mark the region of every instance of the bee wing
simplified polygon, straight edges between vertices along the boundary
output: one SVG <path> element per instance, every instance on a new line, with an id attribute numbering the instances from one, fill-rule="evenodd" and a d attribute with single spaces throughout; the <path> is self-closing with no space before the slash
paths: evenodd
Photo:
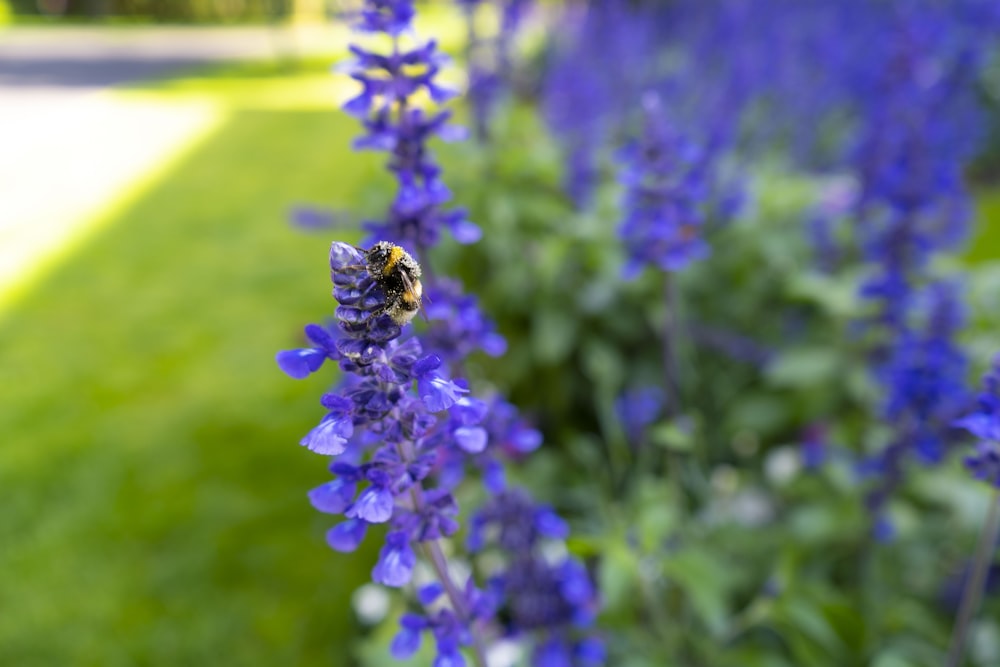
<path id="1" fill-rule="evenodd" d="M 404 271 L 400 271 L 399 275 L 400 275 L 406 291 L 410 293 L 416 293 L 416 288 L 408 275 Z M 422 307 L 419 311 L 425 322 L 430 322 Z M 421 289 L 421 292 L 418 298 L 418 302 L 422 304 L 424 297 Z"/>

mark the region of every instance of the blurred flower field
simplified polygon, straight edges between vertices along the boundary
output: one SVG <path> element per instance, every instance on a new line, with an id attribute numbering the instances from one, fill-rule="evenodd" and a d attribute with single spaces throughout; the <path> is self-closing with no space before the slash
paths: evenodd
<path id="1" fill-rule="evenodd" d="M 462 381 L 422 374 L 456 394 L 488 387 L 490 415 L 517 416 L 516 430 L 544 435 L 543 446 L 470 459 L 468 483 L 446 487 L 462 507 L 461 530 L 440 553 L 471 572 L 481 543 L 495 536 L 506 511 L 513 512 L 530 556 L 547 537 L 560 544 L 523 568 L 563 556 L 585 621 L 559 630 L 579 663 L 630 667 L 862 665 L 901 667 L 941 664 L 990 495 L 962 467 L 963 451 L 930 466 L 910 465 L 903 481 L 882 497 L 879 474 L 862 475 L 863 459 L 891 440 L 875 346 L 856 326 L 868 313 L 857 289 L 869 279 L 843 214 L 840 265 L 828 271 L 804 220 L 843 183 L 825 175 L 798 172 L 768 153 L 739 176 L 752 185 L 751 203 L 727 222 L 715 207 L 701 230 L 707 248 L 690 251 L 691 227 L 679 233 L 682 251 L 664 260 L 646 235 L 658 221 L 645 179 L 656 181 L 655 210 L 685 187 L 696 200 L 721 183 L 693 157 L 676 183 L 661 156 L 688 151 L 683 124 L 657 126 L 660 98 L 610 101 L 642 116 L 640 140 L 585 164 L 589 127 L 571 112 L 601 97 L 592 90 L 546 102 L 542 84 L 529 78 L 484 121 L 475 105 L 500 93 L 475 87 L 456 105 L 458 120 L 489 138 L 488 144 L 431 142 L 452 202 L 467 208 L 483 239 L 468 246 L 449 238 L 408 246 L 424 265 L 430 319 L 411 325 L 442 363 L 462 369 Z M 330 242 L 361 243 L 366 230 L 407 245 L 406 166 L 386 174 L 383 156 L 351 150 L 359 121 L 336 109 L 359 91 L 324 59 L 218 66 L 114 91 L 123 98 L 211 104 L 220 114 L 216 128 L 109 206 L 82 239 L 2 304 L 0 322 L 0 665 L 426 665 L 459 655 L 476 665 L 472 640 L 432 616 L 462 603 L 443 603 L 409 580 L 411 567 L 390 571 L 384 537 L 401 554 L 410 548 L 399 526 L 365 518 L 370 535 L 352 554 L 330 552 L 331 513 L 359 521 L 356 507 L 314 493 L 341 493 L 324 460 L 296 443 L 340 456 L 339 436 L 318 444 L 309 429 L 329 423 L 341 404 L 331 397 L 331 382 L 357 371 L 354 357 L 328 351 L 299 325 L 332 318 L 331 269 L 344 305 L 372 283 L 347 245 L 330 265 Z M 1000 186 L 989 169 L 969 180 L 974 208 L 969 239 L 958 252 L 928 262 L 927 274 L 960 273 L 969 316 L 955 338 L 969 357 L 963 378 L 971 396 L 1000 338 Z M 995 558 L 966 664 L 1000 663 L 999 568 Z M 495 640 L 542 636 L 547 618 L 531 602 L 500 607 Z M 501 354 L 449 350 L 436 326 L 450 317 L 470 340 L 494 323 L 507 342 Z M 462 21 L 437 6 L 418 32 L 443 37 L 444 50 L 475 60 L 476 52 L 458 39 Z M 303 354 L 330 354 L 348 373 L 314 374 L 275 352 L 305 345 Z M 365 619 L 355 591 L 372 578 L 402 591 Z M 376 148 L 385 148 L 386 130 L 372 97 L 354 108 Z M 574 81 L 573 45 L 527 61 Z M 453 307 L 441 276 L 460 279 L 478 315 Z M 561 649 L 538 638 L 531 664 L 564 667 Z M 372 470 L 353 459 L 336 473 L 354 483 Z M 509 501 L 508 484 L 536 493 L 541 505 Z M 493 627 L 483 610 L 464 619 L 473 630 Z M 374 330 L 393 353 L 392 323 L 382 321 Z M 578 638 L 593 620 L 600 651 Z M 453 413 L 462 430 L 479 422 Z M 634 207 L 620 233 L 621 208 Z M 436 637 L 417 650 L 421 631 Z"/>

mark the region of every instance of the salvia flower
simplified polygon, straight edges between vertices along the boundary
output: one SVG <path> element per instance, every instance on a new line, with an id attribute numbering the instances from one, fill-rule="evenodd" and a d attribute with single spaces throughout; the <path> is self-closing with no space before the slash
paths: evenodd
<path id="1" fill-rule="evenodd" d="M 625 275 L 632 278 L 648 265 L 667 271 L 676 271 L 708 255 L 710 250 L 702 235 L 706 217 L 704 209 L 710 190 L 708 169 L 710 165 L 707 152 L 670 126 L 657 96 L 651 94 L 644 97 L 643 104 L 644 115 L 643 134 L 639 140 L 625 147 L 620 155 L 621 170 L 618 178 L 625 188 L 623 204 L 624 218 L 618 231 L 628 254 Z"/>
<path id="2" fill-rule="evenodd" d="M 506 638 L 529 641 L 533 646 L 531 664 L 536 667 L 555 665 L 578 667 L 604 664 L 604 644 L 591 633 L 599 606 L 597 595 L 589 574 L 583 564 L 569 556 L 551 554 L 565 551 L 544 548 L 561 542 L 568 534 L 567 524 L 549 507 L 535 502 L 527 492 L 519 489 L 507 489 L 496 494 L 473 516 L 467 544 L 472 552 L 490 551 L 503 559 L 503 565 L 491 578 L 489 587 L 500 604 L 501 631 Z"/>
<path id="3" fill-rule="evenodd" d="M 888 446 L 861 464 L 860 471 L 877 479 L 865 499 L 877 522 L 885 523 L 884 508 L 893 491 L 905 477 L 905 466 L 910 458 L 927 465 L 940 463 L 954 442 L 956 434 L 952 424 L 966 403 L 966 394 L 963 384 L 966 366 L 965 355 L 953 340 L 964 322 L 959 297 L 960 289 L 957 283 L 939 282 L 933 284 L 919 294 L 916 303 L 925 311 L 922 326 L 909 326 L 900 332 L 886 360 L 876 368 L 876 375 L 884 389 L 883 418 L 893 426 L 892 439 Z"/>
<path id="4" fill-rule="evenodd" d="M 459 511 L 447 472 L 468 467 L 464 459 L 483 455 L 491 436 L 483 424 L 489 405 L 469 395 L 468 383 L 458 378 L 465 356 L 476 348 L 500 355 L 506 344 L 472 298 L 463 296 L 457 283 L 428 279 L 427 292 L 433 300 L 435 326 L 428 347 L 416 336 L 404 337 L 403 325 L 395 321 L 380 280 L 370 274 L 367 252 L 338 241 L 331 246 L 330 265 L 337 322 L 325 326 L 311 325 L 305 329 L 309 347 L 279 352 L 277 362 L 290 377 L 303 378 L 320 370 L 328 360 L 339 364 L 342 382 L 319 400 L 327 413 L 301 441 L 307 449 L 333 458 L 330 469 L 335 478 L 309 492 L 309 500 L 318 510 L 344 518 L 327 532 L 327 543 L 336 551 L 353 551 L 363 542 L 371 525 L 385 526 L 385 540 L 372 570 L 372 580 L 388 587 L 403 587 L 412 582 L 419 555 L 423 554 L 438 576 L 437 588 L 423 589 L 417 598 L 425 613 L 407 615 L 391 650 L 401 658 L 417 650 L 422 633 L 432 634 L 437 648 L 436 667 L 465 665 L 462 649 L 471 646 L 478 665 L 486 665 L 481 635 L 499 608 L 494 591 L 478 589 L 472 577 L 457 583 L 439 543 L 457 532 Z M 447 133 L 447 113 L 427 113 L 413 103 L 418 92 L 442 102 L 448 94 L 434 82 L 441 59 L 433 42 L 404 51 L 399 38 L 412 20 L 412 2 L 369 0 L 361 14 L 361 28 L 392 37 L 392 53 L 386 56 L 354 46 L 353 77 L 363 85 L 361 93 L 345 105 L 348 111 L 362 118 L 367 132 L 355 146 L 390 152 L 389 167 L 399 186 L 385 222 L 367 224 L 369 230 L 422 252 L 436 243 L 440 226 L 450 226 L 458 240 L 475 240 L 479 230 L 465 221 L 463 212 L 445 212 L 439 207 L 451 197 L 425 147 L 431 135 Z M 442 605 L 434 601 L 443 593 L 448 600 Z M 489 455 L 491 470 L 499 464 Z"/>
<path id="5" fill-rule="evenodd" d="M 994 358 L 991 370 L 983 376 L 983 391 L 978 397 L 978 410 L 955 421 L 955 426 L 964 429 L 978 439 L 975 452 L 965 459 L 965 464 L 976 478 L 1000 489 L 1000 354 Z"/>
<path id="6" fill-rule="evenodd" d="M 296 379 L 317 371 L 327 359 L 337 361 L 344 377 L 339 386 L 323 395 L 320 402 L 328 412 L 301 443 L 312 451 L 334 457 L 330 469 L 335 478 L 309 492 L 309 501 L 321 512 L 343 516 L 344 520 L 327 531 L 327 542 L 336 551 L 352 551 L 360 545 L 370 525 L 385 525 L 388 531 L 371 575 L 375 582 L 392 587 L 406 586 L 412 579 L 419 545 L 424 545 L 438 565 L 443 557 L 436 542 L 457 533 L 458 505 L 447 487 L 433 488 L 433 474 L 442 451 L 472 446 L 481 412 L 469 415 L 466 383 L 449 378 L 439 356 L 424 353 L 417 337 L 401 338 L 403 330 L 387 312 L 386 296 L 378 282 L 369 274 L 365 254 L 350 244 L 336 242 L 331 246 L 330 261 L 333 295 L 338 303 L 336 328 L 310 325 L 305 332 L 314 347 L 278 353 L 279 366 Z M 450 609 L 440 611 L 425 625 L 436 637 L 440 664 L 463 664 L 460 649 L 474 642 L 472 624 L 486 620 L 488 605 L 474 606 L 475 588 L 470 582 L 465 593 L 452 581 L 446 567 L 440 567 L 442 590 L 449 590 Z M 407 634 L 394 645 L 394 653 L 405 653 L 414 642 Z M 452 427 L 458 419 L 466 431 Z"/>
<path id="7" fill-rule="evenodd" d="M 447 361 L 463 360 L 477 350 L 494 357 L 502 356 L 507 348 L 506 339 L 496 331 L 495 323 L 482 312 L 475 296 L 463 294 L 460 282 L 444 279 L 437 279 L 432 281 L 427 293 L 427 304 L 424 311 L 432 325 L 422 340 L 428 349 L 433 351 Z"/>
<path id="8" fill-rule="evenodd" d="M 666 399 L 664 392 L 661 388 L 654 386 L 629 389 L 615 400 L 615 411 L 619 422 L 622 426 L 628 443 L 634 447 L 638 446 L 642 441 L 648 426 L 654 423 L 663 413 L 665 407 Z"/>
<path id="9" fill-rule="evenodd" d="M 466 16 L 467 39 L 466 56 L 468 71 L 468 86 L 467 95 L 472 111 L 477 139 L 484 142 L 489 139 L 491 121 L 507 89 L 511 85 L 513 45 L 526 14 L 532 4 L 532 0 L 455 0 Z M 477 20 L 479 8 L 491 5 L 500 14 L 500 22 L 495 34 L 484 35 Z"/>
<path id="10" fill-rule="evenodd" d="M 506 488 L 505 464 L 522 460 L 542 444 L 542 434 L 521 416 L 517 408 L 497 395 L 486 401 L 464 396 L 449 412 L 449 423 L 439 431 L 444 439 L 440 448 L 439 466 L 440 482 L 445 488 L 452 488 L 461 483 L 470 467 L 481 471 L 483 484 L 490 493 L 499 493 Z"/>
<path id="11" fill-rule="evenodd" d="M 385 313 L 386 301 L 381 289 L 367 272 L 362 253 L 348 244 L 334 243 L 330 252 L 338 319 L 337 338 L 328 330 L 311 324 L 306 334 L 318 347 L 278 353 L 279 365 L 294 378 L 319 369 L 319 359 L 335 358 L 347 376 L 339 388 L 324 395 L 320 402 L 329 412 L 301 443 L 308 448 L 322 454 L 335 456 L 345 453 L 352 442 L 373 450 L 369 460 L 356 466 L 337 461 L 330 468 L 337 478 L 310 493 L 310 499 L 318 509 L 367 523 L 384 523 L 393 519 L 399 525 L 410 525 L 409 517 L 422 508 L 397 506 L 397 502 L 429 475 L 433 452 L 423 452 L 420 446 L 438 419 L 434 414 L 451 408 L 468 389 L 439 373 L 441 362 L 433 355 L 424 355 L 415 337 L 400 343 L 401 328 Z M 356 490 L 361 483 L 367 486 L 355 497 Z"/>
<path id="12" fill-rule="evenodd" d="M 960 37 L 965 29 L 956 18 L 961 15 L 926 6 L 920 11 L 898 13 L 869 10 L 872 19 L 886 36 L 870 46 L 865 62 L 856 63 L 859 74 L 851 83 L 860 105 L 861 123 L 852 158 L 859 187 L 857 203 L 858 231 L 862 251 L 875 270 L 862 287 L 862 296 L 876 303 L 875 321 L 897 331 L 904 328 L 914 295 L 920 288 L 933 255 L 954 248 L 966 235 L 971 208 L 961 172 L 982 130 L 974 83 L 977 57 L 974 43 Z"/>
<path id="13" fill-rule="evenodd" d="M 387 240 L 414 249 L 426 248 L 436 243 L 443 228 L 447 228 L 460 243 L 476 242 L 481 234 L 478 228 L 467 220 L 464 210 L 446 210 L 441 207 L 452 198 L 450 191 L 441 179 L 441 171 L 426 146 L 433 136 L 446 140 L 464 139 L 464 131 L 448 123 L 451 113 L 445 110 L 433 111 L 417 104 L 423 96 L 433 103 L 440 104 L 454 96 L 456 92 L 437 83 L 439 71 L 447 61 L 433 40 L 407 48 L 401 47 L 401 35 L 409 30 L 414 13 L 412 0 L 367 0 L 357 26 L 367 32 L 382 33 L 391 37 L 392 51 L 387 55 L 356 45 L 350 47 L 353 57 L 345 68 L 352 78 L 361 84 L 361 92 L 345 103 L 344 110 L 362 120 L 366 133 L 354 141 L 354 148 L 387 152 L 390 157 L 388 167 L 397 179 L 397 191 L 387 218 L 383 221 L 369 221 L 363 225 L 372 235 L 371 240 Z"/>
<path id="14" fill-rule="evenodd" d="M 547 123 L 565 151 L 564 189 L 576 207 L 585 208 L 590 204 L 599 181 L 601 155 L 607 142 L 612 140 L 644 86 L 649 85 L 656 36 L 654 27 L 656 13 L 644 5 L 621 2 L 594 2 L 584 4 L 568 3 L 558 18 L 559 23 L 543 83 L 543 110 Z"/>

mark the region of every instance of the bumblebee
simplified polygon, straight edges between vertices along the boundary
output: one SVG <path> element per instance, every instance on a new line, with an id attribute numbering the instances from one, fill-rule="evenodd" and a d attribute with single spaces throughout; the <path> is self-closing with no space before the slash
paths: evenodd
<path id="1" fill-rule="evenodd" d="M 401 326 L 412 320 L 421 306 L 423 290 L 420 280 L 422 267 L 401 247 L 383 240 L 367 250 L 361 249 L 365 257 L 367 270 L 385 294 L 386 300 L 385 312 L 397 324 Z"/>

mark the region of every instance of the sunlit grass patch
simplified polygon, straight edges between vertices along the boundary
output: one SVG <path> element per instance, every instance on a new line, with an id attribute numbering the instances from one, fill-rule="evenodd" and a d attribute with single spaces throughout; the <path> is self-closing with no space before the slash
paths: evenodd
<path id="1" fill-rule="evenodd" d="M 322 533 L 332 522 L 309 507 L 304 492 L 327 478 L 322 459 L 296 446 L 300 436 L 323 412 L 315 400 L 325 379 L 295 382 L 281 375 L 272 359 L 277 350 L 297 343 L 297 327 L 332 311 L 324 265 L 330 239 L 289 229 L 285 215 L 291 202 L 345 200 L 372 177 L 375 165 L 360 157 L 346 171 L 331 157 L 344 152 L 355 127 L 339 114 L 283 111 L 234 111 L 224 126 L 108 222 L 5 315 L 0 330 L 4 360 L 0 374 L 0 484 L 6 500 L 0 530 L 0 607 L 18 612 L 0 614 L 0 664 L 199 664 L 221 660 L 228 664 L 338 664 L 337 647 L 356 631 L 347 599 L 357 580 L 366 577 L 371 558 L 337 556 L 326 548 Z"/>

